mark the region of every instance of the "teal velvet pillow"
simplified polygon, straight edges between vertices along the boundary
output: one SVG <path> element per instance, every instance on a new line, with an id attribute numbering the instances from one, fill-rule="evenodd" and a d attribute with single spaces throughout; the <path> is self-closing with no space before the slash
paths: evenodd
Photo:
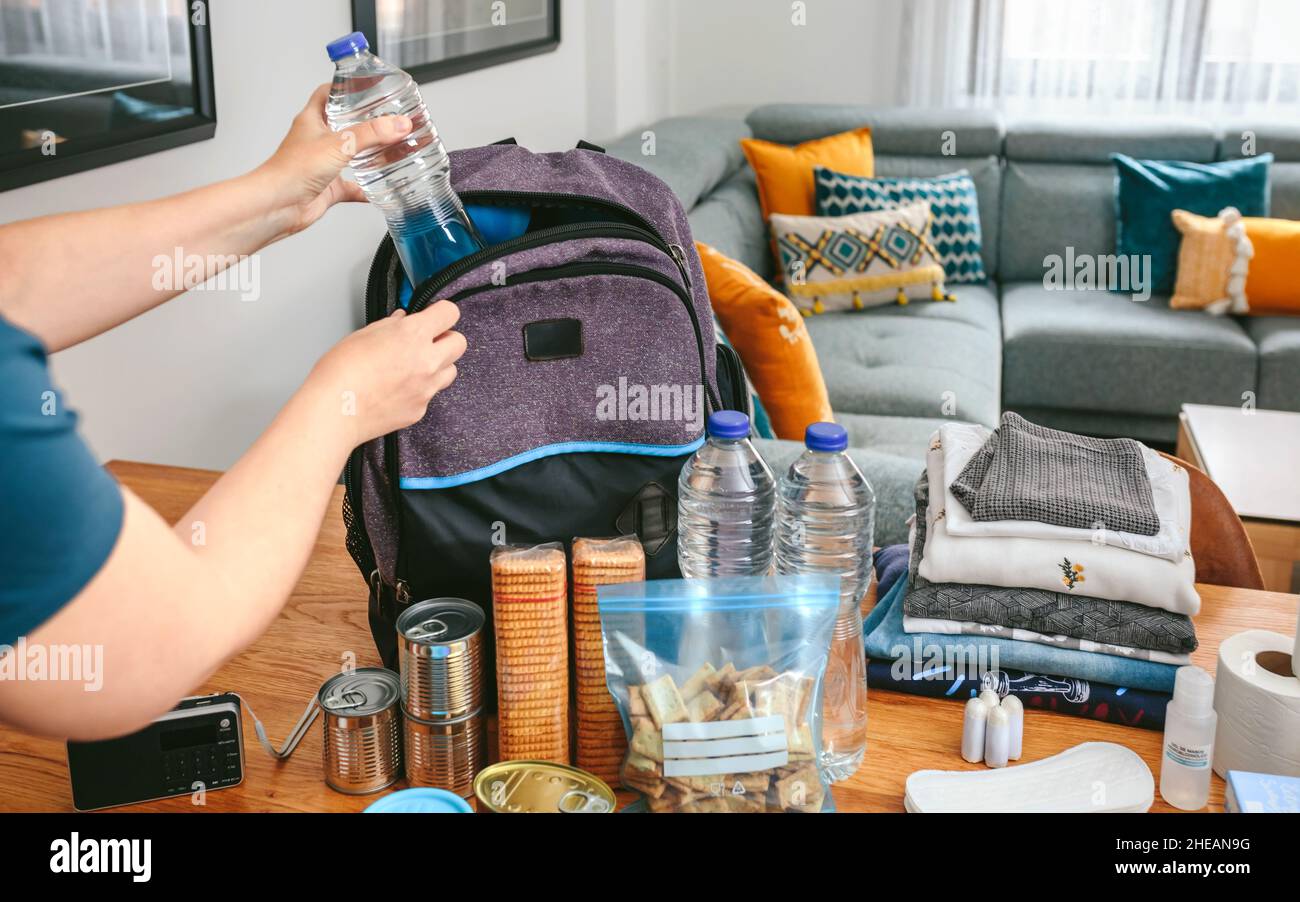
<path id="1" fill-rule="evenodd" d="M 1170 294 L 1174 287 L 1180 236 L 1172 222 L 1172 211 L 1180 208 L 1202 216 L 1214 217 L 1225 207 L 1236 207 L 1243 216 L 1267 217 L 1269 213 L 1269 182 L 1272 153 L 1244 159 L 1212 163 L 1140 160 L 1121 154 L 1111 154 L 1117 170 L 1117 230 L 1116 253 L 1123 256 L 1150 255 L 1152 293 Z"/>

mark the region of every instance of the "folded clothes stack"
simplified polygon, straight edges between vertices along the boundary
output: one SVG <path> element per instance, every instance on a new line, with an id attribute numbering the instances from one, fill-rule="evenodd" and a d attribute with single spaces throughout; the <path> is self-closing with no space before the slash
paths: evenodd
<path id="1" fill-rule="evenodd" d="M 1128 690 L 1171 693 L 1176 667 L 1186 664 L 1198 641 L 1190 618 L 1200 607 L 1189 544 L 1191 513 L 1187 471 L 1135 441 L 1087 438 L 1040 427 L 1008 412 L 996 432 L 968 424 L 945 424 L 932 438 L 925 472 L 918 481 L 907 576 L 883 596 L 867 622 L 867 654 L 879 662 L 912 658 L 913 668 L 891 667 L 901 683 L 914 684 L 922 668 L 941 675 L 934 662 L 917 662 L 927 648 L 945 649 L 966 661 L 996 659 L 996 669 L 1117 689 L 1119 699 Z M 891 688 L 929 692 L 933 687 L 899 685 Z"/>

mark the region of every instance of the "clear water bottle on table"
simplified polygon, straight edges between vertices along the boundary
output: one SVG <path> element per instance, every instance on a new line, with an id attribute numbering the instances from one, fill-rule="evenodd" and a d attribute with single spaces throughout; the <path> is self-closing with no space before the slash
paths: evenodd
<path id="1" fill-rule="evenodd" d="M 771 572 L 775 482 L 774 475 L 749 441 L 750 427 L 748 417 L 736 411 L 720 411 L 709 416 L 706 442 L 685 464 L 679 478 L 678 509 L 678 562 L 685 578 L 705 578 L 727 576 L 765 576 Z"/>
<path id="2" fill-rule="evenodd" d="M 372 205 L 382 212 L 409 280 L 414 287 L 448 265 L 484 247 L 482 241 L 450 183 L 450 161 L 412 76 L 371 54 L 365 36 L 357 32 L 327 44 L 327 51 L 336 68 L 326 108 L 327 123 L 336 132 L 375 117 L 400 114 L 411 118 L 412 131 L 396 144 L 367 150 L 354 158 L 351 165 L 357 181 Z"/>
<path id="3" fill-rule="evenodd" d="M 848 437 L 843 427 L 830 423 L 816 423 L 806 429 L 806 449 L 777 484 L 775 559 L 778 574 L 837 574 L 841 580 L 841 603 L 830 650 L 823 701 L 823 766 L 833 781 L 845 780 L 859 768 L 866 750 L 867 702 L 866 670 L 860 603 L 871 585 L 875 500 L 873 489 L 847 453 Z"/>

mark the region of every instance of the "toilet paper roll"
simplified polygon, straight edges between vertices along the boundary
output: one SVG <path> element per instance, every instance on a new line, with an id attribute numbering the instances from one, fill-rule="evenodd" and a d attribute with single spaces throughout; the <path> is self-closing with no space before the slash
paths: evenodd
<path id="1" fill-rule="evenodd" d="M 1251 630 L 1230 637 L 1220 645 L 1213 707 L 1218 717 L 1212 768 L 1221 777 L 1231 770 L 1300 777 L 1300 678 L 1289 674 L 1293 638 L 1269 631 Z"/>

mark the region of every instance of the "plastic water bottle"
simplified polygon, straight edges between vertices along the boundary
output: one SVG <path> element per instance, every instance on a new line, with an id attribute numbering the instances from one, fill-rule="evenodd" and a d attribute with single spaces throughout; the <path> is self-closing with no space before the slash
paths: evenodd
<path id="1" fill-rule="evenodd" d="M 689 578 L 764 575 L 771 573 L 775 478 L 750 441 L 749 417 L 736 411 L 719 411 L 708 417 L 706 443 L 685 463 L 679 478 L 678 513 L 678 560 L 683 576 Z"/>
<path id="2" fill-rule="evenodd" d="M 846 452 L 848 441 L 844 428 L 832 423 L 815 423 L 806 428 L 806 450 L 780 480 L 777 491 L 775 557 L 778 574 L 835 574 L 841 577 L 841 603 L 831 645 L 824 690 L 822 766 L 833 781 L 845 780 L 859 768 L 865 753 L 867 728 L 867 686 L 860 603 L 871 584 L 875 499 L 871 486 Z"/>
<path id="3" fill-rule="evenodd" d="M 357 181 L 372 205 L 382 212 L 411 285 L 416 286 L 446 266 L 482 248 L 482 242 L 451 184 L 449 159 L 414 80 L 406 72 L 388 64 L 369 52 L 367 39 L 358 31 L 328 44 L 326 49 L 336 68 L 326 108 L 326 118 L 331 129 L 338 131 L 369 119 L 395 114 L 408 115 L 413 125 L 409 135 L 394 145 L 367 150 L 354 158 L 351 165 Z"/>

